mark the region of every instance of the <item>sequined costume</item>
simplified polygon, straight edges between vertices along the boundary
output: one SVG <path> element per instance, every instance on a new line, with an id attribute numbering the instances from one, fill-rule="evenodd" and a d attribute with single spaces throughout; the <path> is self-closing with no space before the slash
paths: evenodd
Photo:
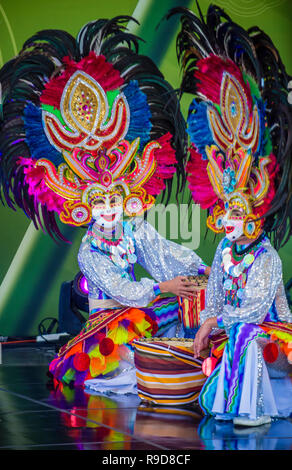
<path id="1" fill-rule="evenodd" d="M 81 385 L 87 380 L 117 372 L 121 358 L 129 359 L 129 351 L 125 345 L 140 337 L 159 334 L 177 319 L 176 299 L 161 299 L 151 305 L 160 293 L 157 282 L 179 274 L 196 274 L 201 260 L 191 251 L 165 240 L 148 224 L 139 218 L 154 205 L 157 196 L 162 193 L 162 201 L 169 198 L 175 173 L 180 187 L 185 155 L 185 125 L 175 92 L 151 59 L 139 54 L 139 38 L 127 31 L 127 23 L 133 18 L 121 16 L 108 20 L 101 19 L 86 24 L 75 38 L 65 31 L 55 30 L 40 31 L 26 41 L 20 53 L 0 70 L 2 92 L 0 140 L 1 160 L 0 174 L 1 194 L 10 207 L 19 206 L 34 223 L 37 228 L 41 228 L 53 238 L 64 240 L 57 221 L 77 227 L 87 227 L 87 232 L 78 254 L 80 266 L 88 281 L 90 316 L 79 334 L 64 346 L 50 365 L 50 373 L 59 381 Z M 145 278 L 137 282 L 134 278 L 134 266 L 138 261 L 156 280 Z"/>
<path id="2" fill-rule="evenodd" d="M 260 241 L 256 248 L 252 265 L 246 267 L 239 277 L 234 277 L 225 271 L 223 261 L 223 252 L 229 250 L 231 243 L 225 239 L 220 242 L 217 248 L 212 265 L 212 270 L 209 278 L 206 296 L 206 308 L 201 313 L 201 320 L 202 324 L 208 317 L 214 316 L 221 312 L 224 328 L 228 333 L 234 323 L 238 320 L 245 322 L 258 324 L 263 322 L 266 318 L 268 312 L 270 311 L 267 321 L 274 321 L 274 317 L 283 322 L 290 322 L 292 317 L 287 301 L 282 276 L 282 263 L 278 254 L 271 244 L 267 237 L 263 237 Z M 241 255 L 241 262 L 246 254 Z"/>
<path id="3" fill-rule="evenodd" d="M 156 283 L 171 279 L 179 275 L 197 274 L 202 261 L 193 251 L 164 238 L 146 221 L 137 217 L 126 223 L 125 236 L 132 239 L 136 260 L 154 279 L 142 278 L 139 282 L 135 282 L 135 277 L 133 271 L 134 264 L 128 263 L 125 267 L 113 262 L 99 250 L 92 250 L 90 237 L 86 236 L 80 248 L 78 257 L 79 265 L 88 282 L 89 294 L 89 299 L 113 299 L 123 305 L 145 307 L 155 299 L 156 295 L 154 288 Z"/>
<path id="4" fill-rule="evenodd" d="M 198 399 L 204 412 L 220 419 L 233 419 L 235 425 L 251 426 L 270 422 L 271 417 L 287 416 L 292 412 L 291 397 L 292 388 L 289 377 L 291 366 L 292 315 L 289 309 L 283 284 L 281 260 L 271 242 L 279 249 L 291 236 L 291 188 L 288 181 L 291 170 L 291 124 L 292 111 L 287 99 L 289 77 L 270 38 L 256 26 L 246 31 L 238 25 L 219 7 L 210 5 L 205 18 L 198 6 L 198 15 L 184 8 L 175 8 L 170 14 L 180 14 L 181 28 L 177 38 L 178 59 L 182 70 L 181 92 L 191 93 L 194 97 L 188 113 L 189 159 L 186 168 L 188 184 L 194 201 L 207 211 L 207 227 L 217 234 L 225 234 L 216 251 L 207 288 L 205 310 L 201 312 L 201 327 L 194 341 L 194 348 L 201 348 L 212 327 L 217 328 L 210 336 L 210 356 L 203 365 L 207 378 Z"/>
<path id="5" fill-rule="evenodd" d="M 140 336 L 161 336 L 171 329 L 174 334 L 178 320 L 178 305 L 176 297 L 157 298 L 156 283 L 181 275 L 197 274 L 202 264 L 202 260 L 195 253 L 160 236 L 150 224 L 142 219 L 136 218 L 124 223 L 124 234 L 123 241 L 131 240 L 131 262 L 126 258 L 115 260 L 94 246 L 90 228 L 82 243 L 78 255 L 79 265 L 88 282 L 90 314 L 89 320 L 78 335 L 64 347 L 60 351 L 57 358 L 50 364 L 50 370 L 54 377 L 64 382 L 73 380 L 76 386 L 84 384 L 91 390 L 102 389 L 99 379 L 93 380 L 103 374 L 109 377 L 112 370 L 116 375 L 120 359 L 122 359 L 121 372 L 129 371 L 125 380 L 130 380 L 133 361 L 131 342 Z M 149 272 L 153 279 L 144 277 L 137 282 L 133 271 L 136 262 Z M 84 368 L 78 364 L 76 357 L 82 359 L 82 354 L 90 359 L 90 365 L 86 362 Z M 134 379 L 132 392 L 136 391 Z M 109 308 L 105 307 L 108 302 Z"/>
<path id="6" fill-rule="evenodd" d="M 221 241 L 216 251 L 207 290 L 206 308 L 201 314 L 201 324 L 208 318 L 217 316 L 218 326 L 224 330 L 228 336 L 221 363 L 217 366 L 205 383 L 200 396 L 200 405 L 207 414 L 212 414 L 221 419 L 242 415 L 255 419 L 263 414 L 276 417 L 287 416 L 292 412 L 290 401 L 292 386 L 288 374 L 292 372 L 292 367 L 287 361 L 285 354 L 281 353 L 278 360 L 269 361 L 265 347 L 270 344 L 271 330 L 276 335 L 278 326 L 287 325 L 288 338 L 291 333 L 292 314 L 288 306 L 282 279 L 282 266 L 280 258 L 267 237 L 263 237 L 254 247 L 254 262 L 245 268 L 239 277 L 232 276 L 224 268 L 224 251 L 230 249 L 231 243 L 226 239 Z M 263 360 L 266 354 L 268 361 Z"/>

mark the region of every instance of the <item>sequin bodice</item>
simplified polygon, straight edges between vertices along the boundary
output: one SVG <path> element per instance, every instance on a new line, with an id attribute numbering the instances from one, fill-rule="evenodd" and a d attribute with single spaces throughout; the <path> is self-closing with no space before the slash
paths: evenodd
<path id="1" fill-rule="evenodd" d="M 202 261 L 198 255 L 189 249 L 164 238 L 145 220 L 137 218 L 129 221 L 124 225 L 124 238 L 118 245 L 111 248 L 101 245 L 98 240 L 95 247 L 91 235 L 85 237 L 81 245 L 78 256 L 79 265 L 88 282 L 89 294 L 90 298 L 114 299 L 121 304 L 135 307 L 139 306 L 144 307 L 154 300 L 156 296 L 153 288 L 155 283 L 169 280 L 179 275 L 196 274 Z M 132 272 L 136 262 L 144 268 L 152 278 L 143 277 L 137 282 Z"/>

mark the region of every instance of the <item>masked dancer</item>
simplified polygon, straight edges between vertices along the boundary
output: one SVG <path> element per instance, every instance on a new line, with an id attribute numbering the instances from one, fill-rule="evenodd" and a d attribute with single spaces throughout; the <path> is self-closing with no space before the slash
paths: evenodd
<path id="1" fill-rule="evenodd" d="M 161 192 L 168 201 L 174 175 L 177 170 L 179 189 L 183 170 L 185 135 L 185 126 L 174 91 L 150 58 L 140 55 L 138 38 L 127 31 L 126 25 L 131 17 L 117 17 L 111 20 L 98 20 L 89 23 L 82 28 L 76 39 L 65 31 L 55 30 L 41 31 L 27 40 L 18 56 L 6 63 L 0 72 L 2 90 L 1 143 L 1 181 L 2 197 L 10 207 L 18 205 L 33 222 L 55 239 L 64 240 L 56 220 L 78 227 L 88 227 L 78 254 L 79 265 L 88 283 L 90 316 L 78 335 L 61 348 L 57 356 L 50 365 L 50 373 L 58 381 L 79 386 L 97 377 L 108 377 L 117 373 L 121 360 L 131 363 L 131 343 L 135 338 L 161 334 L 177 321 L 178 305 L 175 297 L 159 298 L 160 294 L 168 292 L 181 296 L 193 295 L 193 287 L 184 276 L 206 272 L 206 266 L 194 252 L 162 237 L 142 217 L 152 206 Z M 135 280 L 134 270 L 137 262 L 153 277 Z"/>
<path id="2" fill-rule="evenodd" d="M 292 200 L 291 186 L 292 176 L 291 134 L 292 126 L 292 111 L 287 99 L 289 77 L 278 52 L 268 35 L 255 26 L 246 31 L 217 6 L 210 6 L 205 18 L 198 6 L 198 15 L 186 9 L 176 8 L 171 14 L 180 14 L 181 28 L 177 38 L 178 57 L 182 72 L 181 92 L 191 94 L 194 98 L 190 105 L 187 122 L 190 143 L 188 164 L 186 168 L 189 187 L 194 201 L 207 211 L 207 227 L 217 234 L 223 235 L 215 254 L 207 289 L 206 307 L 201 313 L 201 326 L 194 340 L 195 357 L 209 345 L 210 335 L 216 327 L 222 329 L 226 339 L 211 349 L 216 366 L 207 373 L 208 377 L 202 389 L 199 401 L 204 412 L 219 419 L 232 419 L 235 425 L 254 426 L 269 423 L 272 417 L 288 416 L 292 410 L 291 394 L 292 386 L 289 377 L 291 366 L 292 315 L 287 303 L 282 276 L 282 265 L 277 250 L 287 242 L 291 234 Z"/>

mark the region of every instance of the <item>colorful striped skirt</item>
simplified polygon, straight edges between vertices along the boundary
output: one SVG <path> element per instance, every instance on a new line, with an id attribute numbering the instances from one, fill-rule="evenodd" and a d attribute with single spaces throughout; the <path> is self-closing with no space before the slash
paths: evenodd
<path id="1" fill-rule="evenodd" d="M 264 414 L 277 417 L 282 416 L 288 416 L 292 411 L 291 399 L 285 400 L 285 395 L 289 395 L 292 390 L 291 382 L 288 378 L 292 371 L 292 324 L 266 321 L 259 325 L 248 323 L 235 323 L 230 330 L 228 338 L 223 335 L 215 343 L 211 353 L 222 353 L 219 362 L 206 381 L 199 397 L 199 404 L 206 415 L 210 414 L 222 419 L 231 419 L 237 416 L 245 416 L 251 419 L 255 419 Z"/>
<path id="2" fill-rule="evenodd" d="M 146 308 L 134 308 L 126 307 L 113 309 L 93 310 L 79 334 L 62 347 L 49 366 L 49 372 L 54 379 L 65 384 L 73 384 L 77 386 L 84 386 L 85 381 L 99 377 L 105 377 L 116 372 L 121 360 L 130 360 L 131 354 L 131 343 L 136 339 L 161 335 L 166 330 L 178 322 L 178 305 L 176 296 L 170 298 L 159 298 Z"/>

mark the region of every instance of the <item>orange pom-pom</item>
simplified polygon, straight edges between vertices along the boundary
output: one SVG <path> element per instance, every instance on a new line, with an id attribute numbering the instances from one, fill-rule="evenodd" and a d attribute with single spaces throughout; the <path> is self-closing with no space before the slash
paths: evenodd
<path id="1" fill-rule="evenodd" d="M 283 350 L 286 356 L 288 357 L 289 355 L 292 351 L 292 343 L 290 342 L 288 343 L 284 343 L 283 348 Z"/>
<path id="2" fill-rule="evenodd" d="M 287 359 L 289 364 L 292 364 L 292 352 L 291 349 L 288 355 L 287 354 Z"/>

